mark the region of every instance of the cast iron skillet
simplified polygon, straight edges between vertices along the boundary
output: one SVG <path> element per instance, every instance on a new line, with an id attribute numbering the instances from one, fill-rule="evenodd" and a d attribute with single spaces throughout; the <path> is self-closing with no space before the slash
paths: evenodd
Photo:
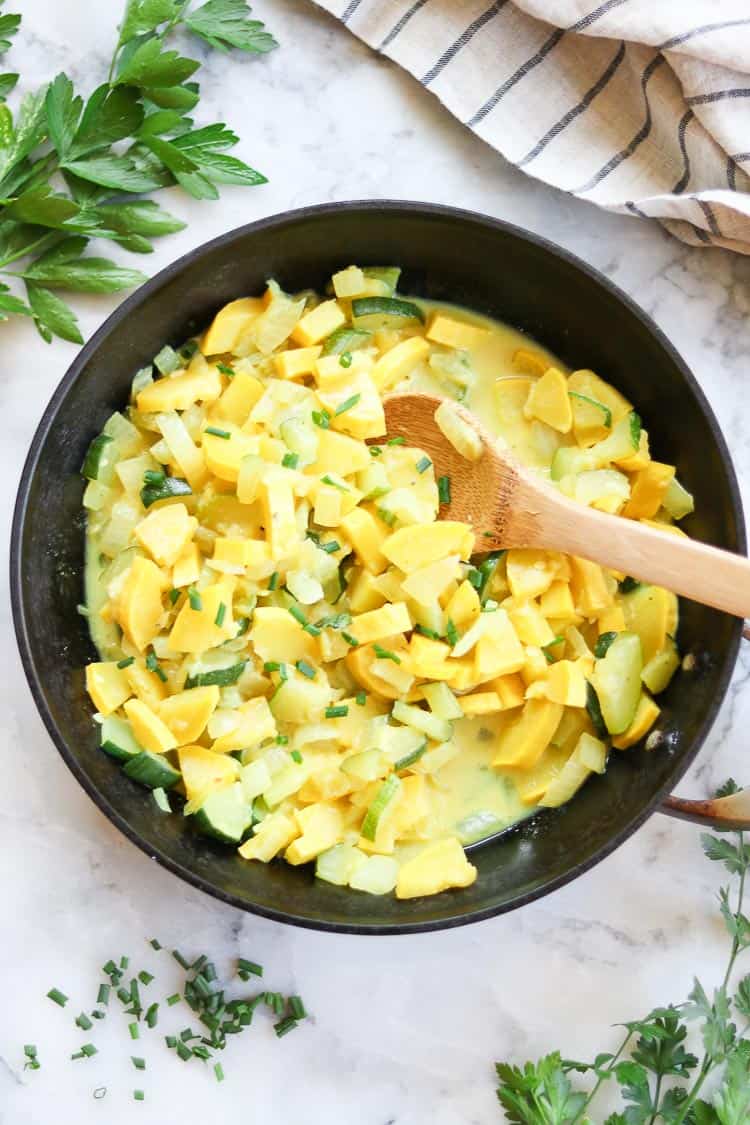
<path id="1" fill-rule="evenodd" d="M 355 202 L 307 208 L 245 226 L 213 240 L 169 266 L 125 301 L 82 350 L 53 396 L 33 440 L 20 484 L 12 533 L 11 588 L 17 638 L 31 690 L 48 731 L 71 770 L 104 813 L 141 849 L 190 883 L 234 906 L 297 925 L 356 933 L 406 933 L 460 925 L 519 907 L 580 875 L 628 838 L 679 781 L 702 745 L 727 689 L 740 641 L 741 622 L 697 605 L 684 602 L 680 636 L 681 648 L 701 653 L 696 674 L 679 673 L 663 699 L 664 746 L 657 752 L 616 752 L 606 774 L 591 781 L 566 808 L 542 816 L 473 851 L 480 876 L 471 888 L 401 903 L 391 896 L 373 897 L 315 881 L 310 868 L 245 863 L 233 851 L 192 834 L 180 816 L 155 813 L 151 795 L 129 780 L 98 747 L 82 669 L 96 655 L 76 605 L 83 600 L 84 525 L 79 470 L 85 450 L 110 413 L 127 401 L 131 377 L 166 343 L 177 344 L 205 324 L 231 298 L 260 292 L 266 279 L 274 276 L 288 290 L 322 286 L 332 272 L 350 263 L 401 265 L 403 293 L 457 302 L 506 321 L 529 333 L 571 365 L 592 367 L 634 401 L 645 420 L 656 456 L 676 465 L 681 480 L 696 496 L 696 514 L 685 524 L 692 536 L 735 551 L 745 551 L 745 531 L 739 495 L 728 451 L 713 415 L 691 372 L 648 317 L 599 273 L 550 243 L 507 224 L 453 208 L 395 202 Z"/>

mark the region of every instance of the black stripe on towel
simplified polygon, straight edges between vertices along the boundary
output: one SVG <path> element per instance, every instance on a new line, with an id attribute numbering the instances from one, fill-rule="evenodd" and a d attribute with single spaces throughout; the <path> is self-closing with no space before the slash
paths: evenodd
<path id="1" fill-rule="evenodd" d="M 666 61 L 662 55 L 655 55 L 643 71 L 641 78 L 641 87 L 646 107 L 646 115 L 644 123 L 625 148 L 616 154 L 584 184 L 572 190 L 574 194 L 581 194 L 590 191 L 600 183 L 625 160 L 632 155 L 651 132 L 652 124 L 651 106 L 648 98 L 647 85 L 652 75 Z"/>
<path id="2" fill-rule="evenodd" d="M 606 0 L 606 2 L 567 29 L 556 29 L 533 56 L 526 60 L 493 94 L 475 113 L 466 123 L 471 128 L 482 122 L 509 90 L 540 64 L 569 30 L 575 32 L 586 28 L 614 8 L 630 1 L 628 0 Z"/>
<path id="3" fill-rule="evenodd" d="M 585 111 L 598 94 L 606 87 L 625 57 L 626 45 L 622 41 L 619 48 L 603 73 L 584 95 L 580 102 L 566 113 L 517 164 L 518 167 L 523 167 L 535 159 L 546 147 L 555 138 L 576 118 Z"/>
<path id="4" fill-rule="evenodd" d="M 507 4 L 508 0 L 497 0 L 489 8 L 475 19 L 443 54 L 426 74 L 420 80 L 424 86 L 428 86 L 479 31 L 497 15 L 500 10 Z"/>
<path id="5" fill-rule="evenodd" d="M 721 237 L 721 232 L 712 208 L 708 202 L 696 197 L 695 201 L 703 212 L 711 232 L 715 236 Z"/>
<path id="6" fill-rule="evenodd" d="M 626 201 L 625 206 L 633 215 L 643 219 L 649 219 L 650 217 L 644 212 L 632 201 Z"/>
<path id="7" fill-rule="evenodd" d="M 377 49 L 382 51 L 392 43 L 411 19 L 429 0 L 415 0 L 411 7 L 407 10 L 381 42 Z"/>
<path id="8" fill-rule="evenodd" d="M 343 23 L 346 24 L 356 10 L 361 5 L 362 0 L 350 0 L 350 3 L 340 17 Z"/>
<path id="9" fill-rule="evenodd" d="M 690 179 L 691 169 L 689 155 L 686 147 L 685 136 L 687 128 L 690 123 L 694 118 L 694 114 L 692 110 L 688 110 L 683 116 L 679 123 L 678 134 L 678 140 L 683 159 L 683 174 L 672 189 L 673 193 L 678 194 L 683 193 Z"/>
<path id="10" fill-rule="evenodd" d="M 690 96 L 685 98 L 687 105 L 695 105 L 708 104 L 729 99 L 750 97 L 750 88 L 734 88 L 727 90 L 719 91 L 711 93 Z"/>
<path id="11" fill-rule="evenodd" d="M 668 50 L 689 40 L 699 35 L 709 33 L 713 31 L 725 29 L 731 27 L 749 25 L 750 19 L 745 18 L 711 24 L 707 24 L 693 29 L 675 36 L 665 41 L 659 45 L 657 49 L 662 50 Z"/>

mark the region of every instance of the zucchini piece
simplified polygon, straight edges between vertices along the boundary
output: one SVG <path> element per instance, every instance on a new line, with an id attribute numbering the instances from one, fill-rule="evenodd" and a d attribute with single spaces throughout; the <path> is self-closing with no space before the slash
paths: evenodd
<path id="1" fill-rule="evenodd" d="M 391 297 L 365 297 L 352 300 L 352 316 L 355 328 L 375 330 L 382 328 L 399 328 L 416 323 L 424 323 L 425 316 L 422 310 L 413 302 Z"/>
<path id="2" fill-rule="evenodd" d="M 368 861 L 364 853 L 352 845 L 340 843 L 318 855 L 316 862 L 316 877 L 333 885 L 346 886 L 358 868 Z"/>
<path id="3" fill-rule="evenodd" d="M 601 468 L 609 464 L 631 456 L 640 447 L 641 421 L 637 413 L 632 411 L 617 423 L 608 436 L 601 441 L 587 449 L 580 449 L 573 446 L 561 446 L 555 453 L 551 467 L 551 479 L 560 480 L 565 476 Z"/>
<path id="4" fill-rule="evenodd" d="M 370 841 L 374 841 L 380 821 L 387 810 L 393 803 L 401 791 L 402 782 L 394 772 L 383 783 L 369 807 L 364 818 L 361 829 L 361 836 Z"/>
<path id="5" fill-rule="evenodd" d="M 162 376 L 171 374 L 183 365 L 178 353 L 170 345 L 165 345 L 157 354 L 153 359 L 153 363 L 156 367 Z"/>
<path id="6" fill-rule="evenodd" d="M 641 674 L 642 681 L 652 694 L 658 694 L 665 690 L 679 666 L 680 658 L 677 646 L 670 636 L 664 648 L 657 653 L 645 664 Z"/>
<path id="7" fill-rule="evenodd" d="M 465 846 L 479 841 L 507 827 L 507 822 L 503 821 L 493 812 L 486 810 L 481 810 L 465 817 L 456 824 L 454 831 L 461 844 Z"/>
<path id="8" fill-rule="evenodd" d="M 390 290 L 390 294 L 392 297 L 397 288 L 401 273 L 401 267 L 370 266 L 361 268 L 364 276 L 384 283 Z"/>
<path id="9" fill-rule="evenodd" d="M 246 659 L 228 667 L 214 669 L 210 671 L 197 673 L 186 678 L 184 685 L 184 690 L 206 686 L 216 685 L 222 687 L 230 686 L 237 683 L 247 664 Z"/>
<path id="10" fill-rule="evenodd" d="M 393 767 L 395 771 L 400 771 L 410 767 L 424 756 L 428 746 L 428 741 L 426 738 L 422 744 L 395 762 Z"/>
<path id="11" fill-rule="evenodd" d="M 371 782 L 385 777 L 392 769 L 392 762 L 379 749 L 371 749 L 348 756 L 341 764 L 341 770 L 347 775 L 363 782 Z"/>
<path id="12" fill-rule="evenodd" d="M 129 759 L 123 768 L 126 775 L 140 784 L 152 789 L 160 788 L 165 790 L 172 787 L 181 777 L 180 773 L 175 769 L 163 755 L 146 750 L 142 750 L 139 754 Z"/>
<path id="13" fill-rule="evenodd" d="M 610 429 L 612 425 L 612 413 L 610 408 L 596 399 L 585 394 L 574 391 L 568 391 L 569 396 L 574 400 L 574 412 L 576 425 L 579 427 L 598 423 Z M 575 407 L 578 402 L 596 411 L 592 418 L 581 411 L 576 415 Z"/>
<path id="14" fill-rule="evenodd" d="M 679 520 L 692 513 L 695 507 L 693 497 L 680 483 L 674 476 L 668 486 L 662 502 L 664 508 L 674 520 Z"/>
<path id="15" fill-rule="evenodd" d="M 290 452 L 297 455 L 297 464 L 300 469 L 306 467 L 311 464 L 317 459 L 319 442 L 318 431 L 310 415 L 306 417 L 299 415 L 289 418 L 280 424 L 279 431 L 280 435 Z"/>
<path id="16" fill-rule="evenodd" d="M 144 484 L 140 493 L 141 502 L 145 508 L 158 501 L 169 499 L 174 497 L 192 494 L 192 489 L 186 479 L 167 476 L 164 472 L 148 470 L 144 475 Z"/>
<path id="17" fill-rule="evenodd" d="M 641 641 L 637 634 L 625 632 L 619 634 L 615 641 L 610 645 L 604 657 L 596 661 L 591 680 L 599 702 L 603 719 L 610 734 L 621 734 L 629 727 L 636 712 L 641 692 L 641 675 L 643 664 Z"/>
<path id="18" fill-rule="evenodd" d="M 404 703 L 399 700 L 393 704 L 392 715 L 393 719 L 425 735 L 436 742 L 444 742 L 451 739 L 453 732 L 451 721 L 441 719 L 417 706 Z"/>
<path id="19" fill-rule="evenodd" d="M 394 890 L 397 882 L 399 869 L 397 861 L 385 855 L 371 855 L 361 864 L 356 867 L 349 880 L 349 886 L 354 889 L 377 895 L 387 894 Z"/>
<path id="20" fill-rule="evenodd" d="M 211 793 L 193 815 L 193 823 L 200 833 L 229 844 L 239 844 L 252 822 L 252 813 L 251 806 L 248 802 L 241 781 Z"/>
<path id="21" fill-rule="evenodd" d="M 373 334 L 369 330 L 347 326 L 341 326 L 325 339 L 322 346 L 322 356 L 333 355 L 338 355 L 355 350 L 368 344 Z"/>
<path id="22" fill-rule="evenodd" d="M 618 633 L 613 631 L 602 633 L 597 640 L 594 649 L 594 656 L 598 659 L 603 659 L 612 643 L 616 640 Z"/>
<path id="23" fill-rule="evenodd" d="M 112 470 L 117 456 L 116 450 L 113 446 L 114 439 L 105 433 L 101 433 L 93 439 L 88 448 L 80 471 L 82 476 L 89 480 L 97 480 L 99 476 L 105 469 Z"/>
<path id="24" fill-rule="evenodd" d="M 164 813 L 170 814 L 172 811 L 167 795 L 164 789 L 157 787 L 152 793 L 155 802 L 160 811 Z"/>
<path id="25" fill-rule="evenodd" d="M 101 725 L 101 749 L 119 761 L 126 762 L 143 752 L 143 748 L 136 739 L 129 721 L 110 715 L 104 719 Z"/>
<path id="26" fill-rule="evenodd" d="M 603 718 L 600 704 L 598 696 L 591 682 L 587 680 L 587 693 L 586 710 L 597 734 L 602 738 L 606 738 L 608 734 L 607 728 Z"/>

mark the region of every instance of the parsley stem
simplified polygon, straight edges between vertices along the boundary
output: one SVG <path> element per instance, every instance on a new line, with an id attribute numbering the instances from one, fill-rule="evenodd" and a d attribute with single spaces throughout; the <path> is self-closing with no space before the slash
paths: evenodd
<path id="1" fill-rule="evenodd" d="M 599 1075 L 596 1083 L 584 1102 L 576 1115 L 571 1120 L 570 1125 L 578 1125 L 586 1111 L 595 1098 L 604 1082 L 610 1078 L 618 1061 L 631 1040 L 633 1033 L 632 1031 L 628 1031 L 620 1046 L 608 1064 L 606 1070 L 602 1070 Z"/>

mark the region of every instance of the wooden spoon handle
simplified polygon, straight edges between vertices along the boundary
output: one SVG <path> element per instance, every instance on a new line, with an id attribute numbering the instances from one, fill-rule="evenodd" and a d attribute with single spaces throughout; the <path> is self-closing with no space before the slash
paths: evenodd
<path id="1" fill-rule="evenodd" d="M 533 541 L 525 544 L 577 555 L 640 580 L 665 587 L 675 593 L 740 617 L 750 617 L 750 559 L 634 521 L 610 515 L 576 504 L 546 485 L 528 482 L 523 490 L 527 494 L 523 501 L 531 510 L 533 517 L 524 521 Z"/>

